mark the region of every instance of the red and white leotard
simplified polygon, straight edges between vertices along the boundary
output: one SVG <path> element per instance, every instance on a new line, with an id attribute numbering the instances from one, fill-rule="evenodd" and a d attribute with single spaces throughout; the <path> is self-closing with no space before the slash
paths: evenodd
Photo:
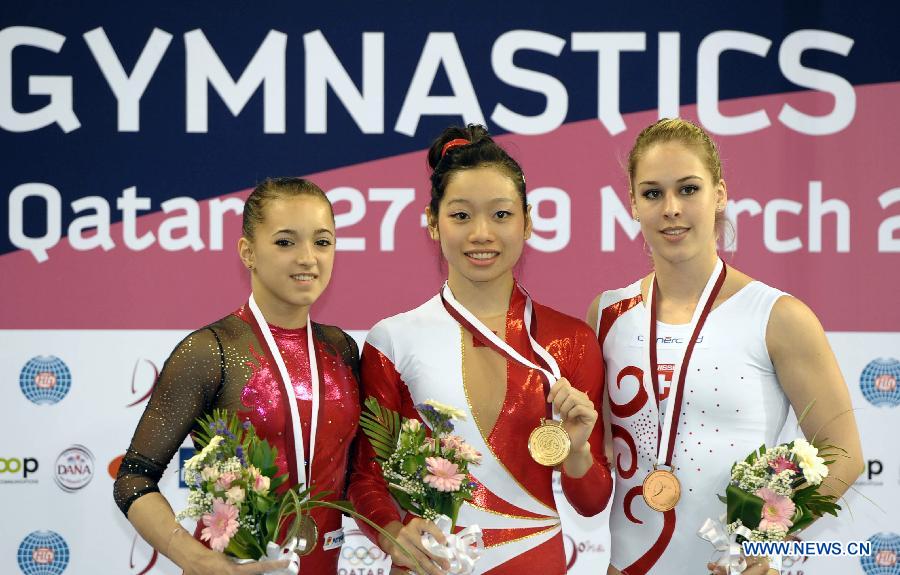
<path id="1" fill-rule="evenodd" d="M 698 337 L 689 364 L 672 463 L 682 489 L 681 498 L 674 509 L 663 513 L 648 508 L 641 495 L 641 484 L 657 460 L 657 440 L 669 398 L 673 364 L 681 359 L 684 338 L 690 338 L 689 325 L 657 324 L 658 369 L 661 390 L 660 410 L 652 397 L 652 384 L 643 377 L 645 341 L 649 311 L 645 308 L 638 281 L 624 288 L 602 293 L 597 330 L 605 364 L 617 477 L 614 504 L 610 514 L 611 564 L 627 575 L 695 575 L 706 572 L 706 564 L 714 553 L 712 545 L 695 534 L 706 518 L 718 519 L 726 510 L 716 495 L 725 493 L 732 464 L 763 444 L 773 445 L 786 419 L 788 404 L 766 349 L 765 334 L 772 307 L 783 293 L 755 280 L 712 310 Z"/>
<path id="2" fill-rule="evenodd" d="M 414 406 L 430 398 L 463 410 L 468 416 L 466 421 L 454 422 L 455 432 L 484 455 L 482 465 L 469 467 L 476 485 L 473 501 L 462 506 L 457 525 L 461 527 L 477 524 L 484 530 L 485 553 L 476 565 L 476 573 L 561 575 L 567 572 L 559 516 L 555 507 L 552 483 L 552 469 L 533 462 L 527 448 L 527 438 L 545 414 L 544 376 L 540 372 L 507 360 L 506 396 L 497 422 L 489 434 L 482 434 L 473 415 L 463 382 L 462 328 L 447 312 L 438 295 L 418 308 L 379 322 L 370 332 L 363 352 L 362 375 L 364 394 L 376 397 L 383 406 L 399 411 L 403 417 L 421 419 Z M 589 327 L 582 322 L 535 303 L 534 339 L 555 358 L 564 377 L 598 404 L 602 393 L 602 365 L 597 343 Z M 388 491 L 367 439 L 360 436 L 348 493 L 356 509 L 383 527 L 402 516 Z M 590 440 L 595 463 L 585 476 L 576 480 L 563 474 L 562 487 L 566 498 L 581 515 L 594 515 L 604 509 L 611 494 L 611 477 L 603 451 L 603 424 L 598 420 Z M 525 357 L 536 363 L 523 322 L 525 298 L 518 288 L 513 289 L 506 321 L 506 342 Z M 367 534 L 376 542 L 375 533 L 367 529 Z"/>

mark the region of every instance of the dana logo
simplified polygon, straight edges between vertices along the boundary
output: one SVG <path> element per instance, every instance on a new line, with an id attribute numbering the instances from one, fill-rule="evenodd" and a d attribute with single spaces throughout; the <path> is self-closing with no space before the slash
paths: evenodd
<path id="1" fill-rule="evenodd" d="M 71 374 L 67 365 L 60 359 L 54 356 L 36 356 L 27 362 L 20 372 L 20 387 L 26 398 L 38 405 L 52 405 L 62 400 L 67 394 L 71 386 Z"/>
<path id="2" fill-rule="evenodd" d="M 870 362 L 863 370 L 860 377 L 860 386 L 863 396 L 871 403 L 876 406 L 882 406 L 895 407 L 900 405 L 900 388 L 896 385 L 900 375 L 900 361 L 893 358 L 879 358 Z"/>
<path id="3" fill-rule="evenodd" d="M 893 533 L 878 533 L 868 539 L 872 546 L 872 555 L 860 557 L 861 565 L 867 575 L 895 575 L 900 573 L 900 564 L 898 564 L 898 555 L 900 555 L 900 535 Z"/>
<path id="4" fill-rule="evenodd" d="M 0 458 L 0 483 L 38 483 L 38 480 L 29 476 L 34 474 L 38 470 L 39 466 L 38 460 L 30 457 L 20 458 Z"/>
<path id="5" fill-rule="evenodd" d="M 66 492 L 73 493 L 85 487 L 93 479 L 94 459 L 92 454 L 86 447 L 79 445 L 73 445 L 61 453 L 56 459 L 54 479 L 58 486 Z"/>
<path id="6" fill-rule="evenodd" d="M 26 575 L 60 575 L 65 569 L 69 561 L 69 548 L 65 540 L 58 534 L 52 531 L 35 531 L 26 536 L 18 548 L 17 557 L 20 570 Z"/>

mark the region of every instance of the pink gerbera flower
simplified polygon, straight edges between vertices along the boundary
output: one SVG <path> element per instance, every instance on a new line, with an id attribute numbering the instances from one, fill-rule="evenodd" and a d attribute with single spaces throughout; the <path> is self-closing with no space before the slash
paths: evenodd
<path id="1" fill-rule="evenodd" d="M 795 472 L 799 472 L 799 468 L 792 461 L 788 459 L 783 456 L 779 456 L 768 464 L 773 470 L 776 474 L 781 472 L 785 470 L 789 470 Z"/>
<path id="2" fill-rule="evenodd" d="M 424 481 L 429 485 L 435 489 L 442 492 L 453 492 L 459 490 L 465 475 L 458 472 L 458 465 L 440 457 L 427 457 L 426 463 L 428 474 L 424 477 Z"/>
<path id="3" fill-rule="evenodd" d="M 793 525 L 791 519 L 793 516 L 796 508 L 794 503 L 790 498 L 777 494 L 769 488 L 761 488 L 756 493 L 757 496 L 763 499 L 762 517 L 758 527 L 759 531 L 766 531 L 773 527 L 779 527 L 786 530 Z"/>
<path id="4" fill-rule="evenodd" d="M 213 513 L 202 515 L 202 521 L 205 526 L 201 533 L 201 540 L 205 541 L 209 541 L 211 549 L 220 552 L 224 551 L 230 540 L 238 530 L 239 525 L 237 519 L 238 515 L 238 511 L 236 507 L 223 501 L 220 497 L 213 500 Z"/>

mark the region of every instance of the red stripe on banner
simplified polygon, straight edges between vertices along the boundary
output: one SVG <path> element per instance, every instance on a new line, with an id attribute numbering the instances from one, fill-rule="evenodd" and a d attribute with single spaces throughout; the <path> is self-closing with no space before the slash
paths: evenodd
<path id="1" fill-rule="evenodd" d="M 837 134 L 811 137 L 788 128 L 777 119 L 786 103 L 810 115 L 827 115 L 834 106 L 832 95 L 816 92 L 778 94 L 720 102 L 719 109 L 725 116 L 764 110 L 772 125 L 750 134 L 719 137 L 730 199 L 740 203 L 737 252 L 722 252 L 726 263 L 806 301 L 829 331 L 895 331 L 900 323 L 900 307 L 872 305 L 883 298 L 883 286 L 900 284 L 900 259 L 893 245 L 900 244 L 900 227 L 889 218 L 900 216 L 900 205 L 885 193 L 900 186 L 900 174 L 895 157 L 900 138 L 896 115 L 888 115 L 900 99 L 900 82 L 856 87 L 856 109 L 852 124 Z M 232 311 L 249 293 L 247 273 L 236 255 L 241 217 L 229 213 L 222 218 L 222 250 L 210 251 L 210 200 L 199 203 L 202 249 L 168 252 L 156 242 L 139 252 L 124 246 L 122 223 L 111 225 L 112 250 L 76 251 L 66 238 L 48 250 L 48 260 L 40 264 L 28 250 L 0 255 L 4 297 L 0 309 L 0 329 L 188 329 L 203 325 Z M 621 226 L 629 222 L 628 182 L 620 167 L 638 132 L 657 118 L 655 110 L 624 115 L 626 130 L 612 137 L 598 120 L 574 122 L 542 136 L 507 135 L 497 138 L 524 166 L 533 197 L 536 232 L 519 268 L 519 279 L 544 304 L 580 318 L 598 292 L 627 285 L 650 270 L 641 238 L 630 239 Z M 434 295 L 443 280 L 438 251 L 420 222 L 431 189 L 423 166 L 424 150 L 310 175 L 324 190 L 342 189 L 334 210 L 348 222 L 363 214 L 358 222 L 339 229 L 337 235 L 357 249 L 364 241 L 365 251 L 338 251 L 331 284 L 316 306 L 316 318 L 349 329 L 367 329 L 380 319 L 408 309 Z M 155 213 L 137 218 L 138 233 L 159 233 L 160 225 L 174 214 Z M 396 202 L 405 192 L 384 192 L 385 187 L 415 189 L 412 203 Z M 682 116 L 696 119 L 696 106 L 684 106 Z M 189 195 L 190 189 L 172 192 L 172 196 Z M 837 230 L 848 224 L 846 240 Z M 559 221 L 570 221 L 568 228 L 556 226 Z M 61 209 L 71 213 L 67 198 Z"/>

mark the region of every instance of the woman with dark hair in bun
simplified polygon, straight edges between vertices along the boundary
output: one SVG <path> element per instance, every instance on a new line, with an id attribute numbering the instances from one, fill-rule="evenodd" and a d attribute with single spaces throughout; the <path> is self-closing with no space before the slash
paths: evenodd
<path id="1" fill-rule="evenodd" d="M 297 177 L 264 180 L 248 197 L 243 213 L 243 233 L 238 245 L 239 256 L 250 273 L 252 291 L 247 302 L 227 316 L 186 336 L 166 361 L 119 470 L 114 489 L 115 501 L 144 539 L 182 568 L 185 575 L 258 574 L 287 566 L 287 560 L 239 565 L 200 542 L 211 539 L 199 523 L 195 539 L 178 524 L 169 503 L 159 492 L 158 483 L 171 459 L 188 434 L 198 429 L 197 419 L 222 408 L 237 413 L 242 420 L 251 422 L 259 435 L 279 450 L 276 461 L 280 473 L 291 477 L 280 489 L 299 484 L 330 493 L 329 500 L 338 497 L 344 491 L 350 445 L 354 437 L 360 411 L 358 395 L 358 349 L 353 340 L 339 328 L 312 322 L 309 310 L 330 282 L 335 252 L 335 223 L 331 205 L 319 186 Z M 310 513 L 318 529 L 310 553 L 301 557 L 300 574 L 336 574 L 340 544 L 341 512 L 317 507 Z"/>
<path id="2" fill-rule="evenodd" d="M 485 551 L 474 572 L 496 575 L 528 572 L 559 575 L 567 572 L 559 515 L 554 504 L 552 473 L 555 467 L 562 472 L 562 489 L 569 502 L 581 515 L 592 516 L 606 508 L 613 483 L 603 451 L 603 426 L 597 411 L 602 392 L 603 370 L 597 341 L 587 324 L 532 301 L 525 289 L 516 282 L 513 272 L 532 230 L 522 168 L 478 125 L 447 129 L 433 143 L 427 156 L 431 174 L 431 200 L 426 209 L 429 234 L 440 246 L 449 270 L 447 281 L 435 296 L 415 309 L 378 322 L 368 334 L 361 366 L 364 393 L 405 417 L 422 420 L 414 407 L 430 398 L 463 410 L 468 418 L 455 424 L 455 432 L 484 456 L 480 464 L 469 468 L 475 487 L 473 500 L 461 506 L 457 526 L 477 525 L 483 529 Z M 398 512 L 367 440 L 360 440 L 348 493 L 357 510 L 390 532 L 433 575 L 443 573 L 448 563 L 428 554 L 420 539 L 426 531 L 443 543 L 441 532 L 430 521 Z M 412 562 L 395 544 L 367 529 L 369 537 L 391 556 L 395 566 L 410 566 Z M 529 439 L 535 433 L 558 438 L 546 444 Z M 547 445 L 564 446 L 551 454 Z"/>

